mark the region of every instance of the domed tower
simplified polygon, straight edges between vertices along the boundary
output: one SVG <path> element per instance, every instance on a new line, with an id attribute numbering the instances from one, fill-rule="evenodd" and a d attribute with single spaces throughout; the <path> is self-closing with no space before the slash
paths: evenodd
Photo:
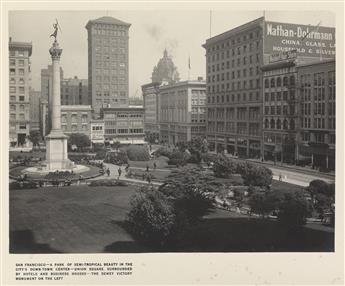
<path id="1" fill-rule="evenodd" d="M 163 58 L 160 59 L 158 63 L 154 68 L 152 74 L 152 82 L 165 82 L 163 81 L 170 83 L 178 82 L 180 78 L 179 79 L 179 74 L 177 70 L 177 68 L 174 64 L 172 60 L 168 55 L 168 53 L 166 49 L 164 51 Z"/>

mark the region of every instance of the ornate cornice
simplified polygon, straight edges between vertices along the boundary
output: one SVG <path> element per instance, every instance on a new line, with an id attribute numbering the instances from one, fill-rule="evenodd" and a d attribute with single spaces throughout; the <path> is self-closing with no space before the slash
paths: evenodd
<path id="1" fill-rule="evenodd" d="M 60 48 L 58 42 L 56 40 L 53 42 L 53 46 L 49 49 L 49 52 L 52 58 L 52 60 L 59 60 L 62 53 L 62 48 Z"/>

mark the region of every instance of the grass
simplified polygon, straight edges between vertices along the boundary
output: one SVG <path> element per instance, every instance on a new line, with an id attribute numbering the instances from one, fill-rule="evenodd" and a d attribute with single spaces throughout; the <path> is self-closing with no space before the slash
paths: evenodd
<path id="1" fill-rule="evenodd" d="M 10 159 L 15 158 L 19 156 L 21 156 L 23 159 L 33 157 L 42 158 L 44 161 L 46 153 L 44 149 L 44 151 L 40 151 L 35 149 L 31 152 L 26 152 L 14 151 L 10 151 L 9 153 L 9 157 Z"/>
<path id="2" fill-rule="evenodd" d="M 132 186 L 124 187 L 102 187 L 73 186 L 69 187 L 55 188 L 51 187 L 31 190 L 10 190 L 10 249 L 12 253 L 88 253 L 117 252 L 152 252 L 161 251 L 208 252 L 279 251 L 334 251 L 334 234 L 305 228 L 293 231 L 281 228 L 277 222 L 248 217 L 220 210 L 216 210 L 205 218 L 200 224 L 195 226 L 190 229 L 187 236 L 181 243 L 165 249 L 159 249 L 155 246 L 151 247 L 145 246 L 133 239 L 123 226 L 126 215 L 130 208 L 130 198 L 135 192 L 137 188 Z"/>
<path id="3" fill-rule="evenodd" d="M 154 162 L 156 162 L 157 168 L 160 169 L 164 169 L 166 168 L 168 164 L 167 165 L 168 158 L 163 156 L 161 156 L 155 159 L 152 159 L 148 161 L 131 161 L 129 160 L 130 167 L 145 168 L 145 170 L 147 165 L 148 165 L 151 171 L 153 168 Z"/>

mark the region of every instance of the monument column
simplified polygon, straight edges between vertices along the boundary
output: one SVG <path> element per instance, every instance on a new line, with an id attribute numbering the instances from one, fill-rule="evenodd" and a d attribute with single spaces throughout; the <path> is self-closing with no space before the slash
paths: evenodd
<path id="1" fill-rule="evenodd" d="M 71 170 L 73 167 L 73 163 L 68 159 L 67 146 L 67 136 L 62 132 L 61 127 L 61 108 L 60 85 L 60 59 L 62 51 L 56 39 L 56 34 L 54 34 L 55 40 L 52 46 L 49 50 L 49 52 L 52 58 L 53 80 L 52 87 L 52 95 L 49 104 L 51 112 L 50 116 L 51 120 L 51 129 L 50 133 L 46 137 L 46 166 L 47 170 L 55 171 L 56 170 Z"/>
<path id="2" fill-rule="evenodd" d="M 52 61 L 53 76 L 52 91 L 51 113 L 52 127 L 52 132 L 56 131 L 61 130 L 61 107 L 60 84 L 60 58 L 62 53 L 62 49 L 59 46 L 58 42 L 55 40 L 52 47 L 51 47 L 49 51 L 51 55 Z"/>

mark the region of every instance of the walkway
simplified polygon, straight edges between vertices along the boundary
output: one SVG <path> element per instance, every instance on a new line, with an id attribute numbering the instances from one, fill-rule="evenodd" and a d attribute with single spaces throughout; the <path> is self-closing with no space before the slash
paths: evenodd
<path id="1" fill-rule="evenodd" d="M 110 170 L 110 173 L 109 177 L 106 173 L 102 176 L 96 177 L 98 178 L 90 179 L 89 181 L 93 180 L 106 179 L 115 179 L 115 180 L 119 179 L 123 181 L 140 184 L 149 184 L 147 181 L 143 180 L 135 179 L 131 178 L 128 178 L 124 175 L 126 174 L 124 166 L 121 167 L 122 172 L 120 178 L 118 172 L 120 166 L 108 163 L 104 163 L 105 168 Z M 151 184 L 157 186 L 161 185 L 161 183 L 151 181 Z M 145 169 L 146 170 L 147 169 L 143 168 L 141 169 Z"/>

